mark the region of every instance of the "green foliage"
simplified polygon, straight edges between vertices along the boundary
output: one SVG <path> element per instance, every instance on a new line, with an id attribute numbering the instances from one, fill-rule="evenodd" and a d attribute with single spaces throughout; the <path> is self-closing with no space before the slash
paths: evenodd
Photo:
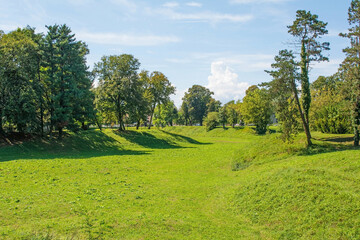
<path id="1" fill-rule="evenodd" d="M 221 107 L 221 102 L 211 97 L 209 102 L 207 104 L 207 112 L 219 112 L 219 111 Z"/>
<path id="2" fill-rule="evenodd" d="M 178 111 L 173 101 L 170 101 L 165 104 L 159 104 L 154 113 L 154 122 L 155 126 L 159 127 L 172 126 L 173 126 L 174 121 L 178 118 Z"/>
<path id="3" fill-rule="evenodd" d="M 239 102 L 235 103 L 235 101 L 232 101 L 226 104 L 226 108 L 227 114 L 226 112 L 227 118 L 227 122 L 232 125 L 233 129 L 237 123 L 238 124 L 241 118 L 241 103 Z"/>
<path id="4" fill-rule="evenodd" d="M 154 71 L 150 76 L 147 85 L 146 95 L 149 100 L 150 106 L 150 118 L 149 129 L 150 129 L 152 122 L 152 120 L 156 106 L 160 104 L 165 104 L 170 101 L 170 95 L 174 94 L 175 92 L 175 87 L 171 85 L 171 84 L 167 77 L 162 73 L 157 71 Z"/>
<path id="5" fill-rule="evenodd" d="M 190 113 L 189 112 L 189 107 L 186 101 L 183 101 L 179 112 L 179 115 L 183 117 L 185 125 L 188 126 L 189 124 L 191 125 Z"/>
<path id="6" fill-rule="evenodd" d="M 303 124 L 307 124 L 303 115 L 299 100 L 296 81 L 297 79 L 297 63 L 295 62 L 295 58 L 292 52 L 287 50 L 281 50 L 275 58 L 275 63 L 272 64 L 273 71 L 267 71 L 273 78 L 272 82 L 262 84 L 269 88 L 269 91 L 275 111 L 276 117 L 281 126 L 281 138 L 286 142 L 292 142 L 298 132 L 299 124 L 299 115 L 302 115 Z"/>
<path id="7" fill-rule="evenodd" d="M 192 120 L 196 121 L 198 124 L 199 122 L 202 127 L 203 120 L 207 113 L 208 109 L 208 105 L 211 101 L 213 93 L 208 89 L 202 86 L 198 85 L 193 85 L 192 87 L 188 89 L 188 90 L 183 98 L 184 103 L 185 102 Z M 216 105 L 216 103 L 213 104 Z"/>
<path id="8" fill-rule="evenodd" d="M 288 26 L 288 32 L 296 38 L 301 47 L 300 58 L 301 60 L 299 64 L 301 71 L 299 76 L 301 84 L 301 107 L 302 109 L 300 113 L 305 131 L 308 140 L 307 145 L 312 146 L 311 140 L 309 114 L 311 103 L 311 96 L 309 78 L 309 66 L 311 62 L 315 61 L 319 62 L 324 61 L 328 61 L 328 58 L 321 53 L 326 50 L 330 50 L 328 42 L 321 42 L 317 40 L 328 33 L 326 29 L 327 23 L 319 20 L 317 15 L 313 14 L 309 11 L 301 10 L 296 11 L 296 18 L 291 26 Z"/>
<path id="9" fill-rule="evenodd" d="M 134 92 L 135 96 L 135 97 L 132 102 L 130 110 L 130 121 L 132 122 L 136 122 L 137 124 L 137 130 L 142 122 L 147 122 L 147 118 L 150 113 L 150 100 L 148 97 L 147 92 L 147 88 L 149 80 L 149 75 L 148 71 L 143 70 L 139 75 L 139 84 L 137 89 L 138 90 Z"/>
<path id="10" fill-rule="evenodd" d="M 344 82 L 340 80 L 339 76 L 335 76 L 328 77 L 319 77 L 312 85 L 312 90 L 313 106 L 310 113 L 310 116 L 312 120 L 314 129 L 326 133 L 337 133 L 341 134 L 350 132 L 351 126 L 351 117 L 349 108 L 350 104 L 346 96 L 347 95 L 344 91 Z"/>
<path id="11" fill-rule="evenodd" d="M 243 116 L 245 123 L 250 124 L 254 124 L 256 127 L 256 131 L 258 134 L 262 134 L 266 133 L 268 124 L 270 123 L 270 117 L 272 112 L 270 99 L 268 94 L 265 89 L 254 88 L 246 93 L 248 94 L 243 98 L 242 109 Z"/>
<path id="12" fill-rule="evenodd" d="M 93 71 L 95 75 L 99 78 L 98 97 L 102 111 L 107 111 L 111 112 L 115 115 L 120 126 L 119 130 L 125 130 L 124 121 L 125 116 L 129 113 L 133 106 L 136 105 L 138 99 L 137 96 L 142 94 L 138 91 L 140 91 L 142 84 L 139 79 L 137 71 L 140 65 L 139 61 L 131 55 L 125 54 L 117 56 L 106 56 L 102 57 L 101 61 L 96 64 Z"/>
<path id="13" fill-rule="evenodd" d="M 359 44 L 360 38 L 360 17 L 359 19 L 360 1 L 358 0 L 352 0 L 348 13 L 348 20 L 350 27 L 348 33 L 339 35 L 350 39 L 350 47 L 344 49 L 346 57 L 342 65 L 342 69 L 348 91 L 351 104 L 351 112 L 352 122 L 354 134 L 354 145 L 357 146 L 359 145 L 360 137 L 360 80 L 359 82 L 360 74 L 359 68 L 360 64 L 360 48 Z"/>
<path id="14" fill-rule="evenodd" d="M 36 72 L 38 55 L 37 50 L 38 46 L 32 37 L 33 29 L 27 28 L 25 29 L 18 29 L 2 36 L 0 40 L 0 116 L 5 119 L 1 123 L 5 120 L 10 124 L 14 124 L 19 132 L 23 133 L 33 131 L 36 125 L 36 96 L 34 80 L 36 76 Z"/>
<path id="15" fill-rule="evenodd" d="M 93 102 L 94 97 L 90 89 L 92 85 L 87 69 L 85 56 L 88 52 L 87 46 L 82 42 L 76 40 L 70 29 L 65 25 L 48 26 L 48 32 L 45 37 L 41 34 L 35 34 L 35 29 L 29 27 L 1 35 L 0 48 L 0 132 L 5 132 L 3 127 L 6 122 L 9 132 L 15 130 L 21 133 L 36 133 L 42 135 L 46 126 L 51 132 L 54 127 L 58 128 L 61 136 L 62 129 L 67 126 L 71 129 L 77 129 L 81 126 L 86 129 L 85 123 L 91 122 L 95 117 Z"/>
<path id="16" fill-rule="evenodd" d="M 210 131 L 216 128 L 219 123 L 218 113 L 216 112 L 209 112 L 206 119 L 205 118 L 205 123 L 206 131 Z"/>
<path id="17" fill-rule="evenodd" d="M 227 119 L 228 121 L 227 111 L 227 107 L 226 105 L 222 107 L 219 110 L 218 115 L 218 117 L 219 125 L 220 123 L 223 127 L 224 129 L 227 122 L 228 122 Z"/>

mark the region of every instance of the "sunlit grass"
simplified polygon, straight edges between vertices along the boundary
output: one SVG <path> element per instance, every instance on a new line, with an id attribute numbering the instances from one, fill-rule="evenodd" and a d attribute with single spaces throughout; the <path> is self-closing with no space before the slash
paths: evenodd
<path id="1" fill-rule="evenodd" d="M 350 136 L 315 134 L 315 148 L 304 150 L 303 136 L 298 137 L 295 144 L 283 144 L 276 133 L 263 136 L 254 135 L 252 129 L 216 129 L 207 133 L 203 127 L 174 127 L 170 128 L 136 131 L 132 129 L 124 133 L 109 129 L 104 131 L 94 130 L 69 135 L 61 142 L 55 139 L 36 140 L 15 146 L 0 148 L 0 238 L 13 239 L 171 239 L 358 239 L 360 226 L 360 162 L 357 149 L 351 148 L 348 143 L 340 142 L 336 139 L 345 139 Z"/>

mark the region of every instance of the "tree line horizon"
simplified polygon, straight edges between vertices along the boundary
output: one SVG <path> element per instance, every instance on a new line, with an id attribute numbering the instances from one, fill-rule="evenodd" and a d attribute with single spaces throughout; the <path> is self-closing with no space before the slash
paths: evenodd
<path id="1" fill-rule="evenodd" d="M 300 130 L 305 132 L 308 148 L 312 145 L 311 130 L 329 133 L 354 133 L 354 145 L 359 146 L 360 115 L 360 0 L 352 0 L 348 13 L 349 31 L 339 35 L 350 40 L 350 46 L 344 49 L 346 56 L 337 73 L 331 76 L 319 76 L 317 80 L 310 84 L 309 77 L 310 63 L 330 60 L 323 53 L 330 49 L 330 42 L 321 42 L 321 37 L 327 34 L 327 23 L 319 20 L 317 15 L 305 10 L 298 10 L 293 24 L 287 27 L 289 34 L 293 36 L 300 50 L 297 57 L 293 50 L 284 49 L 276 56 L 270 70 L 266 70 L 273 80 L 249 88 L 242 101 L 233 101 L 223 104 L 211 96 L 215 93 L 200 85 L 193 85 L 185 94 L 179 110 L 169 96 L 175 93 L 175 88 L 164 74 L 158 71 L 139 70 L 140 64 L 139 60 L 130 54 L 103 56 L 90 72 L 85 60 L 89 50 L 85 42 L 76 40 L 75 35 L 66 24 L 47 26 L 47 33 L 35 33 L 35 29 L 30 27 L 19 28 L 6 34 L 0 30 L 0 136 L 4 137 L 12 132 L 36 134 L 43 136 L 57 131 L 60 139 L 65 128 L 75 132 L 83 129 L 87 129 L 89 125 L 118 124 L 120 132 L 125 130 L 126 124 L 145 125 L 149 128 L 153 126 L 205 124 L 208 131 L 221 124 L 224 128 L 228 123 L 233 127 L 240 123 L 254 124 L 257 133 L 262 134 L 267 131 L 271 115 L 275 114 L 284 141 L 291 142 Z M 93 85 L 96 78 L 98 86 Z"/>

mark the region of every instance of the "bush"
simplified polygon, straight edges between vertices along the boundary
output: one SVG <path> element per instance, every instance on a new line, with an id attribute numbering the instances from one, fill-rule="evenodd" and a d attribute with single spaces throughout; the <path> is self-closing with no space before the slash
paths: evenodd
<path id="1" fill-rule="evenodd" d="M 215 128 L 218 124 L 218 113 L 216 112 L 209 112 L 205 121 L 206 131 L 210 131 Z"/>

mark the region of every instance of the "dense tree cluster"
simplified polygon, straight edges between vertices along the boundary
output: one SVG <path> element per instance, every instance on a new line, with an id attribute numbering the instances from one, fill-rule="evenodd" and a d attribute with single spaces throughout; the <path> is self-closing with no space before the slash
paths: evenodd
<path id="1" fill-rule="evenodd" d="M 273 70 L 268 72 L 273 78 L 272 82 L 261 84 L 269 90 L 277 118 L 282 127 L 284 140 L 291 141 L 298 130 L 299 121 L 301 122 L 307 137 L 307 145 L 312 146 L 310 129 L 321 131 L 327 133 L 345 133 L 350 132 L 353 128 L 354 136 L 354 145 L 359 146 L 360 118 L 360 41 L 360 0 L 352 0 L 349 10 L 349 16 L 348 20 L 350 25 L 349 32 L 339 35 L 350 39 L 350 46 L 343 51 L 347 54 L 338 72 L 332 76 L 327 77 L 321 76 L 311 84 L 309 82 L 309 66 L 312 61 L 326 61 L 329 59 L 323 55 L 323 50 L 329 50 L 329 42 L 320 42 L 319 39 L 328 32 L 326 29 L 327 23 L 318 20 L 318 16 L 302 10 L 297 11 L 297 15 L 295 20 L 292 25 L 288 27 L 290 34 L 294 36 L 299 44 L 300 52 L 299 61 L 297 61 L 293 52 L 288 50 L 281 50 L 275 58 L 275 62 L 272 66 Z"/>
<path id="2" fill-rule="evenodd" d="M 74 131 L 84 126 L 93 119 L 94 113 L 93 100 L 94 96 L 91 90 L 92 82 L 86 64 L 86 55 L 89 51 L 85 43 L 76 40 L 70 29 L 65 25 L 47 26 L 48 31 L 46 35 L 36 34 L 34 29 L 30 28 L 18 29 L 7 34 L 1 33 L 0 38 L 0 130 L 2 134 L 15 130 L 21 134 L 30 133 L 44 133 L 45 130 L 51 134 L 53 130 L 57 129 L 61 138 L 64 126 Z"/>
<path id="3" fill-rule="evenodd" d="M 339 35 L 350 40 L 350 46 L 344 49 L 346 57 L 337 73 L 332 76 L 321 76 L 311 84 L 309 80 L 310 63 L 329 60 L 323 53 L 331 48 L 328 42 L 321 41 L 321 37 L 327 34 L 327 24 L 309 11 L 298 10 L 293 24 L 288 27 L 288 31 L 295 39 L 296 51 L 282 49 L 275 58 L 270 70 L 266 72 L 272 77 L 272 81 L 249 87 L 242 101 L 231 101 L 225 104 L 213 98 L 214 93 L 205 87 L 195 84 L 183 95 L 181 107 L 178 109 L 170 98 L 176 89 L 162 72 L 139 71 L 140 61 L 130 54 L 103 56 L 90 73 L 86 64 L 86 55 L 90 52 L 84 42 L 76 40 L 75 36 L 66 25 L 47 26 L 47 34 L 38 34 L 30 27 L 13 31 L 6 34 L 0 31 L 0 137 L 10 132 L 45 134 L 52 134 L 56 129 L 61 137 L 64 128 L 73 131 L 87 128 L 90 124 L 118 126 L 119 130 L 125 130 L 126 125 L 135 125 L 138 129 L 142 124 L 149 128 L 153 125 L 160 127 L 176 125 L 206 125 L 206 129 L 210 130 L 220 125 L 224 128 L 228 125 L 235 127 L 243 124 L 254 125 L 258 134 L 265 134 L 269 124 L 278 121 L 284 141 L 292 141 L 297 133 L 301 130 L 305 132 L 307 139 L 307 146 L 312 146 L 311 129 L 327 133 L 345 133 L 354 132 L 354 145 L 359 145 L 360 123 L 360 0 L 352 0 L 349 10 L 348 22 L 350 26 L 348 32 Z M 98 84 L 94 88 L 95 80 Z"/>

